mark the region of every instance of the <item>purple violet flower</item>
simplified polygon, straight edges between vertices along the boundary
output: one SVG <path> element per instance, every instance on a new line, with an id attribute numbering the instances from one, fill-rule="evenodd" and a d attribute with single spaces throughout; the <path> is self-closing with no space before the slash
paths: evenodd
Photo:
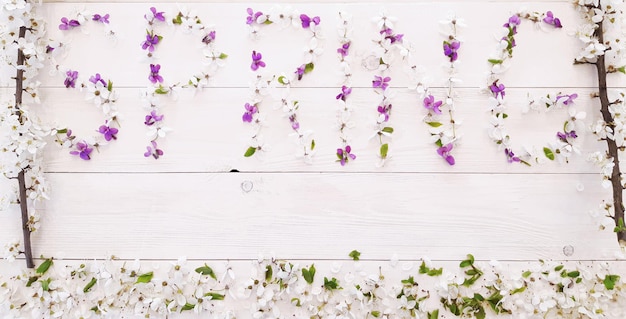
<path id="1" fill-rule="evenodd" d="M 203 36 L 202 42 L 207 45 L 211 43 L 215 40 L 216 36 L 216 31 L 210 31 L 204 38 Z"/>
<path id="2" fill-rule="evenodd" d="M 300 127 L 300 125 L 298 121 L 297 120 L 296 115 L 297 114 L 293 113 L 289 116 L 289 120 L 291 124 L 292 129 L 297 132 Z"/>
<path id="3" fill-rule="evenodd" d="M 515 155 L 511 149 L 505 148 L 504 152 L 507 157 L 508 162 L 510 163 L 517 162 L 521 162 L 520 158 L 516 156 Z"/>
<path id="4" fill-rule="evenodd" d="M 248 123 L 252 122 L 254 113 L 255 114 L 258 113 L 258 108 L 257 106 L 253 104 L 245 103 L 244 107 L 246 111 L 244 113 L 242 117 L 243 122 L 248 122 Z"/>
<path id="5" fill-rule="evenodd" d="M 99 14 L 94 14 L 92 18 L 93 21 L 100 22 L 105 24 L 109 24 L 109 20 L 108 20 L 110 16 L 109 14 L 104 14 L 106 15 L 102 16 Z"/>
<path id="6" fill-rule="evenodd" d="M 343 167 L 350 160 L 355 160 L 357 155 L 351 154 L 351 147 L 350 145 L 346 145 L 344 149 L 340 148 L 338 148 L 336 154 L 339 160 L 338 160 Z"/>
<path id="7" fill-rule="evenodd" d="M 386 122 L 388 121 L 390 116 L 390 112 L 392 108 L 392 104 L 387 104 L 383 105 L 379 105 L 377 108 L 377 112 L 378 110 L 379 114 L 384 115 L 384 122 Z"/>
<path id="8" fill-rule="evenodd" d="M 66 78 L 64 82 L 66 88 L 73 87 L 71 88 L 75 88 L 76 81 L 78 77 L 78 71 L 76 71 L 68 70 L 66 73 Z"/>
<path id="9" fill-rule="evenodd" d="M 76 150 L 69 153 L 72 155 L 78 155 L 81 159 L 86 160 L 91 160 L 90 155 L 93 150 L 93 149 L 87 142 L 83 141 L 84 142 L 78 142 L 76 145 Z"/>
<path id="10" fill-rule="evenodd" d="M 505 94 L 505 86 L 502 84 L 498 84 L 497 81 L 498 83 L 497 79 L 489 88 L 494 95 L 495 98 L 498 98 L 499 95 L 502 98 L 504 98 Z"/>
<path id="11" fill-rule="evenodd" d="M 149 52 L 153 52 L 155 49 L 155 45 L 157 45 L 160 41 L 160 39 L 158 35 L 151 33 L 153 32 L 148 32 L 146 35 L 146 39 L 143 43 L 142 45 L 142 49 L 145 50 L 147 49 Z"/>
<path id="12" fill-rule="evenodd" d="M 158 122 L 162 121 L 164 117 L 164 115 L 158 115 L 156 111 L 157 110 L 152 110 L 149 115 L 146 115 L 144 124 L 147 126 L 149 126 L 153 125 Z"/>
<path id="13" fill-rule="evenodd" d="M 453 145 L 454 144 L 450 143 L 448 145 L 442 146 L 437 149 L 437 153 L 446 160 L 449 165 L 455 165 L 455 161 L 454 157 L 449 153 L 453 150 Z"/>
<path id="14" fill-rule="evenodd" d="M 568 143 L 567 139 L 570 138 L 574 139 L 578 137 L 578 136 L 574 130 L 573 130 L 569 132 L 557 132 L 557 136 L 562 142 L 567 143 Z"/>
<path id="15" fill-rule="evenodd" d="M 373 79 L 372 84 L 373 88 L 381 88 L 383 91 L 386 90 L 389 85 L 391 78 L 389 77 L 382 78 L 381 76 L 374 76 L 374 81 Z"/>
<path id="16" fill-rule="evenodd" d="M 442 114 L 440 107 L 443 103 L 442 101 L 435 101 L 435 99 L 433 95 L 428 95 L 428 96 L 424 98 L 423 103 L 425 108 L 429 110 L 431 110 L 436 114 Z"/>
<path id="17" fill-rule="evenodd" d="M 157 145 L 156 141 L 151 141 L 151 146 L 147 146 L 147 150 L 144 154 L 144 157 L 149 157 L 151 156 L 157 159 L 165 153 L 160 149 L 158 149 L 158 145 Z"/>
<path id="18" fill-rule="evenodd" d="M 257 71 L 260 67 L 264 67 L 266 66 L 265 62 L 262 61 L 262 54 L 259 52 L 253 51 L 252 54 L 252 61 L 251 68 L 253 71 Z"/>
<path id="19" fill-rule="evenodd" d="M 519 16 L 516 14 L 512 16 L 511 16 L 506 24 L 503 25 L 504 27 L 512 29 L 515 29 L 515 27 L 520 25 L 521 24 L 521 20 Z"/>
<path id="20" fill-rule="evenodd" d="M 348 55 L 351 42 L 346 42 L 348 43 L 344 43 L 341 47 L 337 49 L 337 51 L 342 57 L 346 57 Z"/>
<path id="21" fill-rule="evenodd" d="M 150 23 L 152 23 L 155 19 L 159 21 L 164 22 L 165 21 L 164 12 L 157 12 L 156 8 L 155 7 L 151 7 L 150 10 L 152 13 L 153 19 L 149 20 Z M 147 15 L 144 15 L 144 17 L 147 21 L 148 20 Z"/>
<path id="22" fill-rule="evenodd" d="M 302 28 L 310 28 L 310 25 L 312 21 L 315 25 L 319 25 L 320 23 L 320 17 L 318 16 L 311 18 L 305 14 L 301 14 L 300 17 L 301 22 L 302 24 Z"/>
<path id="23" fill-rule="evenodd" d="M 347 96 L 351 94 L 352 89 L 351 88 L 344 85 L 342 87 L 342 92 L 336 96 L 336 99 L 344 101 L 346 101 Z"/>
<path id="24" fill-rule="evenodd" d="M 556 28 L 562 28 L 562 23 L 561 25 L 560 19 L 556 18 L 551 11 L 547 11 L 546 13 L 546 17 L 543 20 L 544 23 L 554 26 Z"/>
<path id="25" fill-rule="evenodd" d="M 100 126 L 98 132 L 102 134 L 103 134 L 104 137 L 106 141 L 110 141 L 111 139 L 116 140 L 117 140 L 117 138 L 116 133 L 117 135 L 119 131 L 117 128 L 113 128 L 109 126 L 105 124 L 105 125 Z"/>
<path id="26" fill-rule="evenodd" d="M 247 8 L 247 11 L 248 15 L 246 20 L 246 24 L 250 25 L 256 22 L 257 18 L 262 15 L 263 15 L 263 13 L 259 11 L 260 12 L 254 12 L 253 9 L 249 8 Z"/>
<path id="27" fill-rule="evenodd" d="M 443 45 L 444 55 L 450 58 L 450 62 L 452 62 L 456 61 L 458 57 L 458 53 L 457 52 L 460 47 L 460 42 L 458 41 L 454 41 L 450 42 L 444 41 Z"/>
<path id="28" fill-rule="evenodd" d="M 304 65 L 303 63 L 302 65 L 298 67 L 294 73 L 297 75 L 297 79 L 300 80 L 302 79 L 305 73 L 306 67 L 305 63 Z"/>
<path id="29" fill-rule="evenodd" d="M 561 99 L 565 99 L 562 103 L 565 105 L 573 104 L 575 99 L 579 96 L 578 95 L 577 93 L 572 93 L 574 94 L 566 95 L 557 95 L 556 100 L 557 104 Z"/>
<path id="30" fill-rule="evenodd" d="M 150 64 L 150 71 L 149 80 L 154 84 L 163 82 L 163 80 L 162 76 L 159 75 L 160 67 L 161 67 L 160 64 Z"/>
<path id="31" fill-rule="evenodd" d="M 106 87 L 107 85 L 105 80 L 103 79 L 99 73 L 94 74 L 96 75 L 90 77 L 89 80 L 89 81 L 95 85 L 98 83 L 100 83 L 104 86 Z"/>
<path id="32" fill-rule="evenodd" d="M 79 21 L 73 19 L 69 20 L 68 18 L 64 17 L 62 18 L 61 19 L 61 24 L 59 25 L 59 29 L 62 30 L 69 30 L 73 28 L 81 25 Z"/>

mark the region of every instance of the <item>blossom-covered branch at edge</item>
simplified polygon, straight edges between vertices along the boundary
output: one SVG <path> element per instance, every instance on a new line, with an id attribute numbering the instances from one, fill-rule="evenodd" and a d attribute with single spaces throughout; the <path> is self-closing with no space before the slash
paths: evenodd
<path id="1" fill-rule="evenodd" d="M 572 132 L 571 128 L 577 125 L 576 121 L 581 120 L 585 116 L 574 117 L 564 125 L 565 136 L 557 133 L 557 141 L 543 147 L 541 151 L 530 149 L 522 151 L 513 150 L 508 132 L 506 131 L 504 123 L 508 117 L 506 101 L 506 87 L 501 80 L 501 75 L 505 73 L 509 66 L 513 57 L 513 51 L 517 44 L 515 37 L 519 25 L 525 20 L 538 23 L 540 27 L 557 28 L 563 28 L 560 20 L 550 10 L 545 13 L 533 12 L 521 12 L 513 14 L 503 26 L 502 35 L 499 40 L 496 51 L 488 60 L 490 71 L 483 91 L 490 95 L 488 106 L 491 114 L 489 135 L 493 142 L 502 149 L 509 163 L 520 163 L 528 165 L 541 162 L 543 158 L 536 154 L 542 152 L 547 159 L 552 160 L 558 159 L 566 161 L 576 149 L 572 144 L 577 136 L 576 132 Z M 579 114 L 572 108 L 574 103 L 570 103 L 577 95 L 573 93 L 569 95 L 554 95 L 547 97 L 549 110 L 554 105 L 560 107 L 567 106 L 570 113 Z M 531 99 L 530 106 L 535 102 Z"/>
<path id="2" fill-rule="evenodd" d="M 267 150 L 261 138 L 259 132 L 262 121 L 258 114 L 259 107 L 265 95 L 272 95 L 274 99 L 279 101 L 277 107 L 282 108 L 284 115 L 288 120 L 292 131 L 291 135 L 296 137 L 297 150 L 296 157 L 301 157 L 306 164 L 311 164 L 315 150 L 315 142 L 312 130 L 303 130 L 300 126 L 298 111 L 300 107 L 300 102 L 290 97 L 290 88 L 295 81 L 301 81 L 303 77 L 314 70 L 316 61 L 323 51 L 323 44 L 320 25 L 321 19 L 317 16 L 312 17 L 306 14 L 300 14 L 288 7 L 273 6 L 269 14 L 247 8 L 246 24 L 249 28 L 251 37 L 255 40 L 259 37 L 261 27 L 272 25 L 277 25 L 283 29 L 291 26 L 297 29 L 308 31 L 311 37 L 304 52 L 304 63 L 295 68 L 295 72 L 268 76 L 258 73 L 252 87 L 252 99 L 244 104 L 243 122 L 253 123 L 253 135 L 244 156 L 251 157 L 260 150 Z M 251 68 L 255 73 L 265 67 L 261 52 L 253 51 Z"/>
<path id="3" fill-rule="evenodd" d="M 144 124 L 148 129 L 147 136 L 151 139 L 143 156 L 158 159 L 165 154 L 159 147 L 157 141 L 165 137 L 172 129 L 165 126 L 162 97 L 169 96 L 175 99 L 180 88 L 192 88 L 199 90 L 210 84 L 218 70 L 225 65 L 228 55 L 216 49 L 215 42 L 217 34 L 213 27 L 204 24 L 195 13 L 184 8 L 180 8 L 171 18 L 165 12 L 159 11 L 154 7 L 150 7 L 149 12 L 144 15 L 144 19 L 147 25 L 145 38 L 140 46 L 150 60 L 149 69 L 146 76 L 150 84 L 147 88 L 142 90 L 142 100 L 148 113 L 145 117 Z M 160 74 L 162 66 L 154 61 L 156 57 L 156 49 L 164 39 L 159 29 L 160 25 L 172 25 L 179 28 L 183 33 L 198 36 L 203 56 L 201 70 L 187 79 L 182 86 L 180 83 L 168 84 Z"/>
<path id="4" fill-rule="evenodd" d="M 15 82 L 16 86 L 14 100 L 2 100 L 2 109 L 0 114 L 0 170 L 6 178 L 18 180 L 18 190 L 12 194 L 2 194 L 0 201 L 4 203 L 0 209 L 5 211 L 9 204 L 19 204 L 21 213 L 23 240 L 21 244 L 19 240 L 6 244 L 4 258 L 12 261 L 21 254 L 24 255 L 28 269 L 34 266 L 30 235 L 39 228 L 39 214 L 36 205 L 41 199 L 48 199 L 48 185 L 42 169 L 42 156 L 46 136 L 50 135 L 50 131 L 42 127 L 33 113 L 28 102 L 39 103 L 39 82 L 34 79 L 46 58 L 45 22 L 36 13 L 35 5 L 28 1 L 15 1 L 10 3 L 4 3 L 0 8 L 0 16 L 5 16 L 4 21 L 11 21 L 6 26 L 5 32 L 0 34 L 2 38 L 0 59 L 16 70 Z"/>
<path id="5" fill-rule="evenodd" d="M 338 103 L 337 118 L 336 124 L 338 128 L 340 135 L 341 146 L 336 151 L 337 161 L 343 166 L 350 161 L 356 159 L 356 155 L 352 153 L 352 148 L 349 142 L 349 138 L 347 132 L 353 125 L 351 119 L 353 108 L 348 101 L 348 97 L 352 93 L 351 82 L 352 75 L 351 72 L 351 63 L 350 48 L 352 44 L 352 16 L 344 12 L 339 12 L 339 17 L 340 21 L 338 26 L 339 30 L 339 42 L 340 46 L 337 50 L 341 68 L 343 72 L 343 78 L 341 92 L 335 97 Z"/>
<path id="6" fill-rule="evenodd" d="M 443 29 L 443 33 L 445 37 L 443 43 L 443 54 L 446 59 L 445 67 L 448 75 L 446 81 L 446 96 L 444 100 L 438 100 L 430 91 L 427 85 L 427 80 L 419 75 L 420 69 L 416 66 L 411 67 L 412 74 L 416 83 L 409 89 L 416 90 L 427 113 L 423 120 L 428 127 L 432 140 L 437 147 L 436 153 L 440 156 L 450 165 L 454 165 L 456 161 L 452 153 L 453 148 L 458 145 L 458 141 L 460 137 L 458 133 L 459 120 L 455 118 L 454 113 L 455 109 L 454 105 L 456 97 L 455 87 L 460 81 L 457 77 L 459 52 L 462 42 L 458 35 L 459 29 L 465 26 L 464 20 L 454 16 L 441 22 Z M 444 120 L 444 114 L 447 114 L 448 118 Z"/>
<path id="7" fill-rule="evenodd" d="M 373 41 L 374 45 L 373 52 L 363 61 L 363 65 L 369 70 L 375 71 L 379 74 L 373 76 L 372 87 L 377 94 L 381 97 L 377 107 L 377 113 L 374 131 L 372 138 L 377 140 L 379 144 L 378 156 L 380 160 L 376 166 L 383 167 L 391 157 L 389 147 L 389 141 L 394 130 L 389 121 L 391 117 L 392 105 L 391 101 L 394 96 L 393 90 L 389 88 L 391 79 L 388 73 L 392 65 L 399 56 L 401 60 L 405 60 L 409 54 L 410 47 L 404 40 L 404 35 L 397 33 L 393 30 L 397 18 L 389 16 L 384 12 L 372 19 L 377 28 L 377 35 Z"/>
<path id="8" fill-rule="evenodd" d="M 574 64 L 591 64 L 595 66 L 598 80 L 598 92 L 596 97 L 600 99 L 600 111 L 602 118 L 595 123 L 592 128 L 593 133 L 601 140 L 606 141 L 607 148 L 606 152 L 597 152 L 590 155 L 590 159 L 601 167 L 604 187 L 612 189 L 612 199 L 603 204 L 601 219 L 610 219 L 613 225 L 612 229 L 616 233 L 618 242 L 622 247 L 626 247 L 626 227 L 624 217 L 623 191 L 625 187 L 620 165 L 619 157 L 620 151 L 624 151 L 626 144 L 626 137 L 624 129 L 626 122 L 626 93 L 622 90 L 608 90 L 607 85 L 607 73 L 626 73 L 626 51 L 623 41 L 625 35 L 622 26 L 624 19 L 624 15 L 621 9 L 624 0 L 577 0 L 573 2 L 586 21 L 577 30 L 576 35 L 584 45 Z M 600 222 L 601 228 L 608 227 L 607 223 Z"/>
<path id="9" fill-rule="evenodd" d="M 603 262 L 531 262 L 520 268 L 510 269 L 496 261 L 478 261 L 470 254 L 456 266 L 442 267 L 426 257 L 418 261 L 398 261 L 396 256 L 386 263 L 376 265 L 369 262 L 348 260 L 334 263 L 330 266 L 271 258 L 254 260 L 247 266 L 240 262 L 223 262 L 214 264 L 182 258 L 165 265 L 151 262 L 106 260 L 83 262 L 70 262 L 46 259 L 35 269 L 28 269 L 18 275 L 9 277 L 0 276 L 0 316 L 11 318 L 48 318 L 51 314 L 63 318 L 102 318 L 136 316 L 148 318 L 166 318 L 179 312 L 228 319 L 243 317 L 264 318 L 447 318 L 453 317 L 482 319 L 499 315 L 511 315 L 515 318 L 622 318 L 626 313 L 626 275 L 623 270 Z"/>

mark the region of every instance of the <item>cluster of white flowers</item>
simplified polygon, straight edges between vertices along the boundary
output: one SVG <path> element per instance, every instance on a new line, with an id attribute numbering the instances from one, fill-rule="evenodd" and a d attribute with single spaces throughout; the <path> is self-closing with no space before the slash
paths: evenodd
<path id="1" fill-rule="evenodd" d="M 158 159 L 164 152 L 157 147 L 157 140 L 164 137 L 173 130 L 166 126 L 163 120 L 162 108 L 165 106 L 160 97 L 168 96 L 176 100 L 178 91 L 182 88 L 195 88 L 196 91 L 212 84 L 215 75 L 224 65 L 228 55 L 217 49 L 215 44 L 217 35 L 214 26 L 204 24 L 196 13 L 183 7 L 171 15 L 158 11 L 154 6 L 143 16 L 146 24 L 146 37 L 141 47 L 147 51 L 147 56 L 151 64 L 147 77 L 152 84 L 141 91 L 142 102 L 148 113 L 144 123 L 148 128 L 147 135 L 150 139 L 150 143 L 144 156 Z M 198 72 L 190 77 L 183 83 L 167 83 L 159 73 L 161 65 L 156 63 L 157 56 L 155 52 L 162 41 L 168 41 L 159 34 L 163 25 L 178 27 L 182 33 L 198 37 L 198 45 L 203 52 L 202 66 Z"/>
<path id="2" fill-rule="evenodd" d="M 26 198 L 22 198 L 17 192 L 19 188 L 15 188 L 15 194 L 2 195 L 3 208 L 11 204 L 26 202 L 29 209 L 29 219 L 26 223 L 31 231 L 35 231 L 39 226 L 39 213 L 36 206 L 39 201 L 48 198 L 49 188 L 42 166 L 43 160 L 43 149 L 46 144 L 45 137 L 50 135 L 50 130 L 42 126 L 35 114 L 36 103 L 40 103 L 38 89 L 40 83 L 35 78 L 43 66 L 46 58 L 47 41 L 45 35 L 44 21 L 35 13 L 35 5 L 29 1 L 21 0 L 13 0 L 0 2 L 0 61 L 13 72 L 23 71 L 20 81 L 23 90 L 11 98 L 7 99 L 10 95 L 6 95 L 0 103 L 0 171 L 6 178 L 17 179 L 22 172 L 26 190 Z M 13 259 L 19 252 L 19 242 L 7 244 L 4 258 Z M 18 51 L 22 52 L 23 61 L 18 63 Z M 18 94 L 22 97 L 21 101 L 16 100 Z M 5 83 L 6 79 L 2 79 L 0 82 Z"/>
<path id="3" fill-rule="evenodd" d="M 251 97 L 245 105 L 243 121 L 253 124 L 252 136 L 249 142 L 249 146 L 244 156 L 249 157 L 260 151 L 267 151 L 268 149 L 259 133 L 264 122 L 259 109 L 265 97 L 269 94 L 275 100 L 279 102 L 275 107 L 282 109 L 284 117 L 288 119 L 292 131 L 289 135 L 294 137 L 297 145 L 296 157 L 302 158 L 306 164 L 312 164 L 315 148 L 314 134 L 312 130 L 305 130 L 301 128 L 298 116 L 298 111 L 301 105 L 299 101 L 293 99 L 290 95 L 292 85 L 314 70 L 316 62 L 323 51 L 323 38 L 320 25 L 320 18 L 316 16 L 312 17 L 287 7 L 273 6 L 268 14 L 248 8 L 248 16 L 246 20 L 252 39 L 256 40 L 260 38 L 261 28 L 271 28 L 273 24 L 282 29 L 290 27 L 306 31 L 311 36 L 304 50 L 304 57 L 303 64 L 297 67 L 293 71 L 274 75 L 263 74 L 261 69 L 266 66 L 262 59 L 261 52 L 252 51 L 252 70 L 256 72 L 255 79 L 251 86 Z"/>
<path id="4" fill-rule="evenodd" d="M 0 277 L 0 316 L 7 318 L 115 318 L 127 316 L 166 318 L 175 313 L 193 313 L 214 318 L 250 317 L 255 318 L 395 318 L 400 317 L 437 318 L 451 314 L 480 318 L 487 314 L 511 314 L 516 318 L 619 318 L 626 314 L 626 274 L 616 272 L 603 262 L 579 263 L 536 262 L 521 270 L 512 271 L 497 262 L 475 262 L 470 254 L 469 259 L 462 261 L 459 269 L 453 270 L 433 267 L 433 263 L 426 258 L 420 263 L 405 261 L 399 268 L 397 260 L 373 273 L 365 271 L 361 262 L 335 263 L 328 272 L 320 273 L 313 264 L 304 266 L 286 260 L 262 259 L 253 261 L 249 267 L 250 275 L 237 274 L 228 262 L 212 267 L 206 263 L 192 267 L 182 258 L 166 267 L 133 261 L 124 262 L 111 260 L 95 261 L 78 265 L 68 265 L 49 259 L 42 262 L 36 270 L 28 270 L 9 278 Z M 396 273 L 386 277 L 387 270 Z"/>

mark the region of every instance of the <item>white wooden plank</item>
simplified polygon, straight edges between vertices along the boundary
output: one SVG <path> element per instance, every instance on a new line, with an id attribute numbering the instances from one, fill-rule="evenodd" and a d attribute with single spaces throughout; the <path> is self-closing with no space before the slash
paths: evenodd
<path id="1" fill-rule="evenodd" d="M 267 124 L 261 131 L 271 149 L 260 158 L 243 158 L 252 134 L 250 124 L 240 121 L 248 90 L 215 88 L 202 91 L 194 97 L 190 92 L 182 93 L 177 101 L 168 101 L 164 109 L 165 121 L 174 131 L 158 144 L 165 150 L 165 156 L 158 160 L 142 157 L 149 139 L 146 135 L 147 129 L 143 123 L 147 112 L 143 109 L 136 89 L 121 89 L 118 107 L 122 118 L 119 139 L 102 148 L 89 162 L 69 155 L 67 150 L 51 143 L 46 152 L 46 170 L 56 172 L 201 172 L 240 170 L 245 171 L 341 171 L 422 172 L 577 173 L 595 173 L 599 170 L 586 160 L 586 153 L 605 149 L 590 132 L 580 132 L 581 155 L 575 156 L 569 164 L 546 163 L 532 167 L 507 163 L 504 153 L 488 137 L 490 115 L 487 111 L 487 96 L 474 89 L 459 90 L 456 120 L 462 121 L 459 131 L 462 137 L 459 146 L 453 151 L 458 163 L 452 168 L 437 154 L 426 125 L 421 121 L 426 112 L 417 96 L 406 89 L 399 89 L 393 101 L 394 108 L 389 125 L 396 128 L 389 148 L 393 157 L 384 168 L 378 168 L 378 142 L 369 138 L 374 134 L 377 99 L 372 89 L 355 89 L 349 101 L 355 108 L 353 116 L 354 128 L 348 131 L 356 160 L 343 167 L 336 162 L 336 149 L 341 145 L 336 125 L 338 108 L 335 98 L 340 89 L 292 89 L 291 96 L 302 104 L 298 117 L 304 130 L 314 130 L 317 151 L 312 166 L 295 157 L 297 149 L 289 124 L 282 111 L 273 109 L 277 103 L 269 97 L 260 108 L 266 114 Z M 542 148 L 546 143 L 553 142 L 568 116 L 566 110 L 522 115 L 521 108 L 528 100 L 527 94 L 538 96 L 557 91 L 549 89 L 512 89 L 506 94 L 511 106 L 506 124 L 512 138 L 514 148 L 521 151 L 523 145 Z M 84 101 L 84 94 L 64 89 L 43 89 L 44 100 L 37 113 L 49 122 L 72 128 L 77 136 L 90 136 L 99 134 L 93 131 L 103 122 L 98 109 Z M 586 123 L 592 124 L 599 115 L 597 101 L 590 98 L 591 90 L 563 88 L 564 93 L 578 92 L 577 109 L 588 112 Z M 433 90 L 435 95 L 441 96 L 442 90 Z"/>
<path id="2" fill-rule="evenodd" d="M 461 33 L 465 41 L 460 52 L 460 77 L 468 88 L 484 85 L 484 77 L 488 69 L 486 60 L 496 47 L 494 36 L 512 13 L 523 8 L 540 11 L 552 10 L 560 17 L 566 28 L 544 32 L 535 30 L 530 23 L 520 26 L 513 66 L 502 80 L 510 87 L 536 86 L 541 87 L 592 87 L 597 86 L 593 67 L 570 65 L 580 49 L 578 40 L 568 35 L 581 21 L 570 2 L 543 2 L 526 3 L 493 2 L 484 5 L 468 2 L 357 4 L 344 3 L 336 4 L 308 3 L 296 6 L 300 11 L 321 16 L 323 29 L 326 35 L 325 50 L 313 74 L 296 85 L 307 87 L 322 87 L 335 86 L 340 79 L 335 50 L 339 45 L 335 35 L 338 10 L 354 13 L 355 32 L 353 44 L 355 77 L 354 86 L 369 86 L 373 75 L 358 66 L 371 49 L 371 40 L 377 33 L 370 21 L 384 7 L 389 14 L 399 18 L 396 29 L 405 34 L 405 38 L 416 45 L 415 63 L 423 65 L 436 84 L 441 85 L 445 75 L 440 65 L 445 61 L 441 51 L 442 38 L 438 31 L 438 22 L 454 12 L 461 16 L 465 12 L 473 12 L 465 18 L 469 27 Z M 125 87 L 147 86 L 148 64 L 140 47 L 145 31 L 142 16 L 150 5 L 142 3 L 113 4 L 108 2 L 89 4 L 84 8 L 94 12 L 107 12 L 111 14 L 111 26 L 120 31 L 116 43 L 103 39 L 99 26 L 84 26 L 90 34 L 86 35 L 77 30 L 63 34 L 55 27 L 61 17 L 66 16 L 83 5 L 71 3 L 52 3 L 44 5 L 43 10 L 50 27 L 50 37 L 72 41 L 67 57 L 59 61 L 68 67 L 89 74 L 100 72 L 113 79 L 116 84 Z M 258 41 L 250 40 L 245 23 L 246 7 L 253 6 L 258 10 L 269 11 L 272 6 L 266 3 L 190 3 L 188 7 L 197 11 L 204 20 L 216 25 L 218 33 L 217 46 L 229 54 L 227 66 L 216 76 L 215 85 L 219 87 L 247 87 L 252 73 L 249 69 L 251 50 L 263 51 L 269 72 L 292 72 L 301 62 L 301 56 L 306 40 L 302 33 L 292 30 L 276 31 L 272 25 Z M 192 61 L 199 61 L 200 53 L 194 50 L 194 36 L 174 35 L 167 27 L 160 33 L 166 37 L 158 51 L 162 72 L 168 82 L 185 81 L 198 67 Z M 407 86 L 407 77 L 402 67 L 392 71 L 393 85 L 401 87 Z M 58 78 L 41 77 L 45 86 L 60 86 L 64 80 Z M 161 4 L 158 9 L 173 12 L 177 7 L 172 4 Z M 624 80 L 609 81 L 614 86 L 624 85 Z M 274 36 L 280 37 L 283 41 L 271 41 Z"/>
<path id="3" fill-rule="evenodd" d="M 77 174 L 49 174 L 53 200 L 47 203 L 42 214 L 42 230 L 33 236 L 35 255 L 60 256 L 67 258 L 96 258 L 113 254 L 121 258 L 168 259 L 183 255 L 192 258 L 224 259 L 255 258 L 259 252 L 267 254 L 273 252 L 279 258 L 343 258 L 347 252 L 356 249 L 369 252 L 364 258 L 384 259 L 395 253 L 404 258 L 427 255 L 435 259 L 448 259 L 471 252 L 482 258 L 515 260 L 560 258 L 565 246 L 571 245 L 576 250 L 571 259 L 612 259 L 618 247 L 611 231 L 600 232 L 589 212 L 597 208 L 607 193 L 599 186 L 595 175 L 405 174 L 368 173 L 354 174 L 248 174 L 244 173 L 202 174 Z M 17 215 L 11 215 L 14 219 L 2 228 L 14 229 Z M 2 232 L 0 242 L 8 242 L 6 233 Z M 581 184 L 585 190 L 577 190 Z"/>

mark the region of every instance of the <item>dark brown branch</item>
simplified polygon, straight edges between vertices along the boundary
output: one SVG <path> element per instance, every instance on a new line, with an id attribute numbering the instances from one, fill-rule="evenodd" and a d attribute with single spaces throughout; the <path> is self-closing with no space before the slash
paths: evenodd
<path id="1" fill-rule="evenodd" d="M 31 244 L 31 232 L 28 224 L 29 220 L 28 207 L 28 200 L 26 191 L 25 170 L 23 169 L 18 173 L 19 194 L 19 198 L 21 214 L 24 243 L 24 252 L 26 263 L 28 268 L 34 268 Z M 20 108 L 22 102 L 24 71 L 21 67 L 25 64 L 25 57 L 22 50 L 18 48 L 17 63 L 16 87 L 15 100 L 15 114 L 18 115 L 21 124 L 23 120 Z M 23 26 L 19 30 L 19 38 L 24 38 L 26 34 L 27 28 Z"/>
<path id="2" fill-rule="evenodd" d="M 619 157 L 619 149 L 614 139 L 606 138 L 608 149 L 608 156 L 613 159 L 614 165 L 610 179 L 613 193 L 613 198 L 614 218 L 616 227 L 620 226 L 620 220 L 624 221 L 623 188 L 622 184 Z M 605 56 L 602 55 L 597 57 L 596 67 L 598 79 L 599 95 L 601 106 L 601 113 L 605 123 L 614 130 L 615 126 L 614 119 L 609 110 L 611 103 L 608 98 L 607 83 L 607 72 L 605 62 Z M 598 39 L 599 43 L 604 44 L 604 38 L 603 21 L 596 23 L 598 27 L 595 32 Z M 618 229 L 616 233 L 618 242 L 621 245 L 626 246 L 626 230 L 622 229 Z"/>

